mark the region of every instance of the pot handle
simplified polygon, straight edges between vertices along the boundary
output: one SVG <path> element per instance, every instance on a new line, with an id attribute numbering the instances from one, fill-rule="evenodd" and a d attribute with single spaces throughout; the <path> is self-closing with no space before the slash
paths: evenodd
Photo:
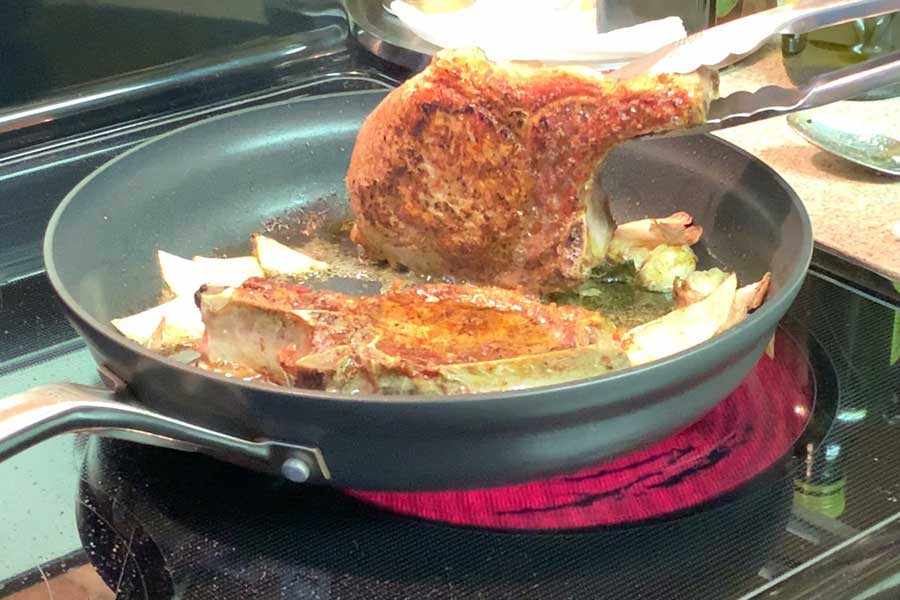
<path id="1" fill-rule="evenodd" d="M 321 452 L 316 448 L 266 441 L 251 441 L 207 429 L 136 406 L 132 395 L 118 379 L 103 368 L 100 374 L 113 386 L 101 387 L 62 383 L 39 386 L 0 400 L 0 462 L 48 438 L 65 433 L 87 432 L 174 449 L 200 452 L 257 470 L 280 474 L 291 481 L 300 482 L 330 480 L 330 474 Z"/>

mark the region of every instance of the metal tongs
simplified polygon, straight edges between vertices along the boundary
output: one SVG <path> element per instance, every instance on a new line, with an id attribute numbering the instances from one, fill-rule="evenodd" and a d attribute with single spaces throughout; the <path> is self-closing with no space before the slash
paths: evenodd
<path id="1" fill-rule="evenodd" d="M 863 18 L 872 17 L 900 10 L 900 0 L 801 0 L 796 2 L 758 13 L 710 28 L 668 45 L 605 75 L 609 77 L 625 78 L 662 73 L 691 73 L 703 67 L 718 69 L 734 63 L 755 51 L 776 34 L 798 34 Z M 675 135 L 700 133 L 730 127 L 852 98 L 862 94 L 900 81 L 900 52 L 892 53 L 816 77 L 803 88 L 786 88 L 778 86 L 766 86 L 754 92 L 740 91 L 712 101 L 708 109 L 706 122 L 700 126 L 675 132 Z"/>

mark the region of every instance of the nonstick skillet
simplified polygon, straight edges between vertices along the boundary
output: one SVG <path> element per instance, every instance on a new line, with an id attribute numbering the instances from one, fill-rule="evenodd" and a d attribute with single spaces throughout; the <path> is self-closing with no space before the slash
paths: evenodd
<path id="1" fill-rule="evenodd" d="M 356 134 L 365 116 L 385 95 L 379 91 L 339 94 L 264 106 L 206 120 L 151 140 L 118 157 L 87 177 L 61 203 L 48 226 L 44 249 L 48 277 L 72 324 L 88 345 L 110 387 L 95 388 L 65 384 L 43 386 L 0 401 L 0 459 L 58 433 L 86 430 L 209 454 L 254 469 L 280 474 L 292 480 L 327 483 L 339 487 L 391 490 L 466 488 L 512 483 L 578 469 L 655 442 L 693 422 L 724 398 L 753 367 L 802 284 L 812 252 L 811 226 L 803 206 L 785 182 L 759 160 L 711 136 L 692 136 L 627 143 L 610 155 L 603 177 L 619 222 L 686 210 L 704 227 L 700 267 L 720 264 L 738 273 L 740 281 L 754 281 L 770 270 L 773 277 L 767 302 L 742 323 L 707 342 L 664 360 L 586 380 L 522 391 L 453 397 L 347 396 L 240 381 L 201 370 L 147 350 L 119 335 L 109 320 L 150 306 L 162 286 L 155 258 L 158 248 L 188 257 L 238 247 L 266 221 L 316 203 L 340 210 L 347 203 L 343 181 Z"/>

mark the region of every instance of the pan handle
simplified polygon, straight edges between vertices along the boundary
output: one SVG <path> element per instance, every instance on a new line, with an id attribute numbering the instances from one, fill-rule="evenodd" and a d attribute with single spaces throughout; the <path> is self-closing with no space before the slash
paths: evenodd
<path id="1" fill-rule="evenodd" d="M 316 448 L 265 441 L 250 441 L 214 431 L 156 413 L 134 405 L 134 399 L 123 384 L 111 388 L 88 386 L 70 383 L 62 383 L 39 386 L 0 400 L 0 462 L 46 439 L 64 433 L 87 432 L 174 449 L 203 452 L 252 469 L 279 474 L 292 481 L 299 482 L 329 481 L 330 474 L 321 452 Z M 102 373 L 106 379 L 117 382 L 109 373 Z"/>

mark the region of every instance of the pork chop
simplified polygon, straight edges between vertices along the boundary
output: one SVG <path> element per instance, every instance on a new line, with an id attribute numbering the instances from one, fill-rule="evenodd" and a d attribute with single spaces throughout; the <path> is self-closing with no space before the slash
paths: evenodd
<path id="1" fill-rule="evenodd" d="M 535 298 L 500 288 L 447 284 L 423 285 L 376 296 L 354 297 L 266 279 L 252 279 L 235 288 L 202 289 L 197 296 L 206 329 L 201 349 L 208 364 L 233 364 L 256 371 L 276 383 L 351 393 L 455 394 L 519 389 L 589 377 L 630 365 L 625 354 L 612 337 L 613 329 L 599 313 L 579 308 L 544 304 Z"/>
<path id="2" fill-rule="evenodd" d="M 358 135 L 346 179 L 355 222 L 351 236 L 371 256 L 424 273 L 456 276 L 468 281 L 536 292 L 558 291 L 578 286 L 591 267 L 604 259 L 614 226 L 606 199 L 595 176 L 611 147 L 635 136 L 700 124 L 719 80 L 711 70 L 684 75 L 657 75 L 628 80 L 611 79 L 589 69 L 493 63 L 479 50 L 443 50 L 436 55 L 429 67 L 391 92 L 367 117 Z"/>

